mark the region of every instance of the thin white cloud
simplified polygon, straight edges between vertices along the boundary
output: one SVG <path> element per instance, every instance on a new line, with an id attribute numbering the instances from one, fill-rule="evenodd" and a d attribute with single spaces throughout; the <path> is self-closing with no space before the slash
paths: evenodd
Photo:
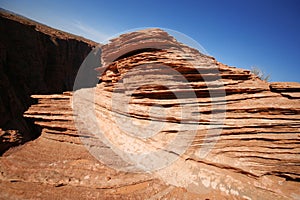
<path id="1" fill-rule="evenodd" d="M 100 32 L 92 27 L 89 26 L 80 22 L 81 21 L 75 21 L 71 24 L 73 31 L 80 35 L 88 39 L 90 39 L 100 43 L 106 41 L 109 37 L 109 35 L 104 33 Z"/>

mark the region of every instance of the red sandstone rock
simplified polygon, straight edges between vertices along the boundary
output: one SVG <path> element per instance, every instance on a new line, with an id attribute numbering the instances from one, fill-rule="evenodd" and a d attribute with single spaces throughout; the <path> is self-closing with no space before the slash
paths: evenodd
<path id="1" fill-rule="evenodd" d="M 300 100 L 284 94 L 297 91 L 300 85 L 282 83 L 270 84 L 262 81 L 248 71 L 223 65 L 213 58 L 202 54 L 178 42 L 164 32 L 157 28 L 121 35 L 102 47 L 102 58 L 103 66 L 99 69 L 101 82 L 96 87 L 52 95 L 33 95 L 39 102 L 28 109 L 23 116 L 35 119 L 36 124 L 43 127 L 42 135 L 36 140 L 8 151 L 0 159 L 0 180 L 1 196 L 8 198 L 35 198 L 48 199 L 59 198 L 72 199 L 76 198 L 89 199 L 204 199 L 299 199 L 300 157 Z M 150 156 L 141 157 L 149 152 Z"/>

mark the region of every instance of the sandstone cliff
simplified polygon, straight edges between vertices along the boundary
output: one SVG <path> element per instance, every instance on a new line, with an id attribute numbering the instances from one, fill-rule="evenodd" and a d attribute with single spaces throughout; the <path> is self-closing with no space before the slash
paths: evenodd
<path id="1" fill-rule="evenodd" d="M 100 80 L 96 87 L 58 94 L 31 96 L 39 102 L 31 106 L 23 116 L 34 119 L 35 123 L 43 128 L 39 138 L 22 146 L 9 150 L 0 159 L 0 181 L 1 195 L 5 198 L 78 199 L 195 199 L 299 199 L 300 157 L 300 83 L 266 83 L 246 70 L 227 66 L 180 43 L 166 33 L 157 28 L 122 35 L 103 46 L 101 58 L 103 66 L 98 68 Z"/>
<path id="2" fill-rule="evenodd" d="M 72 90 L 74 82 L 78 69 L 86 56 L 96 44 L 86 39 L 56 30 L 41 24 L 5 11 L 1 9 L 0 16 L 0 112 L 0 126 L 3 130 L 0 135 L 1 153 L 11 145 L 30 140 L 37 137 L 40 133 L 39 128 L 33 125 L 32 121 L 24 118 L 22 113 L 35 101 L 29 97 L 33 94 L 41 94 L 62 93 L 63 91 Z M 11 132 L 18 132 L 19 140 L 7 142 L 3 136 Z"/>

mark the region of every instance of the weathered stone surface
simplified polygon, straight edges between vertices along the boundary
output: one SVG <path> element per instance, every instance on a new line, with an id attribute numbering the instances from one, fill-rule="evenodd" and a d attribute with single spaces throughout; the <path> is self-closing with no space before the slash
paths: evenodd
<path id="1" fill-rule="evenodd" d="M 64 91 L 72 90 L 75 78 L 78 70 L 83 60 L 96 44 L 96 43 L 83 38 L 60 31 L 19 16 L 0 10 L 0 106 L 0 127 L 4 130 L 17 130 L 22 136 L 22 142 L 35 138 L 40 134 L 40 130 L 34 125 L 32 121 L 23 117 L 23 113 L 28 109 L 31 104 L 35 103 L 29 95 L 36 94 L 42 94 L 61 93 Z M 1 150 L 0 154 L 4 153 Z"/>
<path id="2" fill-rule="evenodd" d="M 82 141 L 74 123 L 70 102 L 72 101 L 72 93 L 66 93 L 58 95 L 34 95 L 33 97 L 39 99 L 39 103 L 33 106 L 24 115 L 38 118 L 36 123 L 44 127 L 41 136 L 37 139 L 26 144 L 9 150 L 0 159 L 0 196 L 4 199 L 25 199 L 29 198 L 40 199 L 73 199 L 77 198 L 86 199 L 159 199 L 163 198 L 170 199 L 174 198 L 179 199 L 189 199 L 206 198 L 210 199 L 223 198 L 227 197 L 219 191 L 202 194 L 195 194 L 181 187 L 176 187 L 165 182 L 155 175 L 147 173 L 131 173 L 119 171 L 108 167 L 100 162 L 91 155 Z M 97 140 L 94 145 L 100 145 Z"/>
<path id="3" fill-rule="evenodd" d="M 35 119 L 35 123 L 43 127 L 42 134 L 38 139 L 22 146 L 8 151 L 0 158 L 1 196 L 13 198 L 62 198 L 73 199 L 79 197 L 85 199 L 97 198 L 118 199 L 277 199 L 299 199 L 300 157 L 300 100 L 284 96 L 277 88 L 295 88 L 299 86 L 275 86 L 261 80 L 248 71 L 223 65 L 212 58 L 177 42 L 158 28 L 123 35 L 102 47 L 102 67 L 98 68 L 100 82 L 96 87 L 53 95 L 34 95 L 39 104 L 32 105 L 23 116 Z"/>
<path id="4" fill-rule="evenodd" d="M 282 94 L 281 95 L 291 99 L 299 99 L 300 97 L 300 83 L 294 82 L 287 82 L 281 83 L 283 82 L 273 82 L 275 83 L 271 83 L 270 86 L 271 91 L 277 92 Z"/>
<path id="5" fill-rule="evenodd" d="M 19 130 L 7 130 L 5 131 L 0 128 L 0 152 L 3 152 L 13 146 L 14 146 L 18 145 L 22 143 L 22 135 L 17 131 Z"/>

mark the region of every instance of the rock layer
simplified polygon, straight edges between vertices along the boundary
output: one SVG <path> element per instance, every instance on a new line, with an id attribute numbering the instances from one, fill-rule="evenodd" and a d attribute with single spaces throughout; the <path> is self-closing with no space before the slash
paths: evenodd
<path id="1" fill-rule="evenodd" d="M 0 81 L 0 127 L 4 130 L 16 130 L 21 134 L 22 143 L 36 137 L 40 134 L 40 130 L 35 126 L 31 120 L 25 119 L 22 115 L 34 101 L 29 96 L 33 94 L 42 94 L 61 93 L 64 91 L 72 90 L 74 82 L 78 69 L 86 56 L 96 44 L 96 43 L 83 38 L 60 31 L 46 26 L 14 14 L 1 10 L 0 15 Z"/>
<path id="2" fill-rule="evenodd" d="M 0 160 L 2 196 L 13 197 L 37 197 L 44 198 L 51 194 L 53 198 L 63 197 L 72 199 L 82 194 L 81 198 L 169 199 L 296 199 L 300 197 L 299 189 L 300 167 L 300 101 L 294 96 L 284 94 L 292 91 L 295 95 L 299 90 L 300 84 L 277 83 L 268 84 L 246 70 L 227 66 L 180 43 L 163 31 L 156 28 L 122 35 L 102 47 L 102 67 L 98 68 L 100 81 L 97 87 L 54 95 L 33 95 L 39 101 L 23 115 L 34 119 L 36 124 L 43 127 L 42 134 L 38 139 L 19 148 L 8 151 Z M 39 192 L 27 192 L 27 185 Z M 18 186 L 22 192 L 15 191 Z"/>

